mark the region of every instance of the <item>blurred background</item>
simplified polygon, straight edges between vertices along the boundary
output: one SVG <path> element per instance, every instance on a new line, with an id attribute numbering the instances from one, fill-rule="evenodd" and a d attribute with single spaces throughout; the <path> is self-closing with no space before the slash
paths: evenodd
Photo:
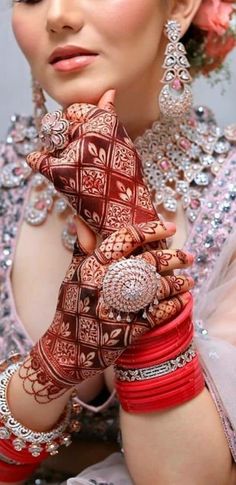
<path id="1" fill-rule="evenodd" d="M 11 30 L 10 15 L 11 17 L 10 0 L 0 0 L 2 6 L 0 8 L 0 141 L 4 138 L 9 124 L 11 115 L 15 113 L 28 114 L 32 114 L 31 95 L 31 86 L 29 70 L 28 66 L 16 44 Z M 194 84 L 195 104 L 203 104 L 207 105 L 214 110 L 219 124 L 223 126 L 232 122 L 236 123 L 236 49 L 233 54 L 229 58 L 229 68 L 231 72 L 231 78 L 230 83 L 226 82 L 213 85 L 212 87 L 208 80 L 202 78 L 197 80 Z M 49 109 L 53 107 L 54 103 L 49 103 Z M 221 93 L 224 89 L 224 94 Z"/>

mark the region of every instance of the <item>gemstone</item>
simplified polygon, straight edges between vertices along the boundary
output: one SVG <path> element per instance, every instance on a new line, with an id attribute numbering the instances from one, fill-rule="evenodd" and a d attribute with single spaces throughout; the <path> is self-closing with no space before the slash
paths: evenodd
<path id="1" fill-rule="evenodd" d="M 11 435 L 10 431 L 6 428 L 4 427 L 0 427 L 0 439 L 6 440 L 4 439 L 9 439 Z"/>
<path id="2" fill-rule="evenodd" d="M 165 199 L 163 204 L 165 209 L 168 211 L 172 212 L 176 212 L 177 208 L 177 200 L 174 198 L 170 197 Z"/>
<path id="3" fill-rule="evenodd" d="M 181 138 L 178 144 L 179 147 L 185 151 L 189 149 L 191 146 L 191 144 L 189 140 L 185 138 Z"/>
<path id="4" fill-rule="evenodd" d="M 163 160 L 159 162 L 159 166 L 164 172 L 170 169 L 171 167 L 171 163 L 167 160 L 169 159 L 163 159 Z"/>
<path id="5" fill-rule="evenodd" d="M 71 445 L 72 441 L 71 439 L 71 435 L 70 434 L 66 434 L 62 436 L 61 440 L 61 444 L 67 447 Z"/>
<path id="6" fill-rule="evenodd" d="M 70 431 L 73 432 L 78 432 L 80 430 L 81 426 L 79 421 L 77 420 L 72 420 L 70 424 Z"/>
<path id="7" fill-rule="evenodd" d="M 195 210 L 199 208 L 201 204 L 201 203 L 199 199 L 191 199 L 190 204 L 191 209 Z"/>
<path id="8" fill-rule="evenodd" d="M 49 442 L 46 447 L 46 451 L 52 456 L 57 455 L 58 453 L 59 446 L 58 443 L 53 442 Z"/>
<path id="9" fill-rule="evenodd" d="M 18 176 L 20 176 L 24 174 L 24 171 L 22 167 L 15 167 L 13 170 L 13 175 Z"/>
<path id="10" fill-rule="evenodd" d="M 40 211 L 45 209 L 47 205 L 46 202 L 47 201 L 42 200 L 38 200 L 34 205 L 35 209 L 36 209 Z"/>
<path id="11" fill-rule="evenodd" d="M 212 247 L 214 244 L 214 238 L 211 236 L 207 236 L 205 242 L 205 247 L 208 248 Z"/>
<path id="12" fill-rule="evenodd" d="M 31 444 L 28 448 L 29 452 L 31 453 L 33 457 L 37 457 L 40 456 L 40 455 L 43 450 L 43 449 L 40 445 L 36 444 Z"/>
<path id="13" fill-rule="evenodd" d="M 21 451 L 26 447 L 26 443 L 22 440 L 19 438 L 15 438 L 17 439 L 14 439 L 12 443 L 15 450 L 20 452 Z"/>
<path id="14" fill-rule="evenodd" d="M 202 253 L 201 254 L 200 253 L 196 259 L 196 262 L 200 264 L 206 263 L 208 258 L 206 254 Z"/>
<path id="15" fill-rule="evenodd" d="M 208 174 L 204 172 L 199 172 L 194 178 L 195 183 L 200 186 L 207 186 L 209 184 L 210 180 L 209 181 L 209 176 Z"/>
<path id="16" fill-rule="evenodd" d="M 217 154 L 218 152 L 218 154 L 227 153 L 229 151 L 230 147 L 230 143 L 227 141 L 221 140 L 216 143 L 214 148 Z"/>
<path id="17" fill-rule="evenodd" d="M 177 91 L 180 91 L 182 88 L 182 84 L 180 80 L 179 79 L 175 79 L 172 84 L 172 88 Z"/>
<path id="18" fill-rule="evenodd" d="M 189 183 L 184 181 L 178 181 L 176 184 L 176 189 L 177 193 L 182 194 L 186 194 L 188 192 L 189 188 Z"/>
<path id="19" fill-rule="evenodd" d="M 214 163 L 215 159 L 213 156 L 206 154 L 205 154 L 200 157 L 200 161 L 204 168 L 210 167 Z"/>

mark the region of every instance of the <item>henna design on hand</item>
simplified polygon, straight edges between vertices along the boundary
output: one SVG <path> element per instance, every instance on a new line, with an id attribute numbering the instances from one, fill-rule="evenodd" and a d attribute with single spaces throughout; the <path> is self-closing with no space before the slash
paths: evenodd
<path id="1" fill-rule="evenodd" d="M 86 256 L 78 245 L 76 246 L 71 264 L 60 289 L 57 307 L 54 319 L 48 330 L 34 347 L 20 369 L 19 374 L 27 393 L 34 396 L 35 400 L 40 403 L 47 403 L 63 394 L 69 389 L 83 380 L 103 371 L 107 367 L 114 363 L 128 345 L 134 342 L 136 338 L 146 332 L 155 325 L 152 319 L 144 319 L 141 312 L 133 317 L 131 322 L 123 321 L 119 322 L 110 316 L 100 297 L 103 277 L 110 264 L 129 254 L 144 244 L 150 242 L 165 231 L 161 223 L 158 221 L 120 229 L 103 242 L 99 248 L 90 256 Z M 167 314 L 163 312 L 163 319 Z"/>
<path id="2" fill-rule="evenodd" d="M 153 207 L 150 194 L 144 183 L 140 160 L 133 144 L 125 130 L 119 122 L 111 104 L 107 103 L 107 110 L 88 105 L 73 105 L 53 120 L 48 116 L 47 121 L 53 135 L 57 134 L 57 123 L 63 123 L 63 131 L 58 150 L 58 143 L 51 144 L 52 136 L 48 143 L 49 150 L 31 154 L 27 160 L 33 169 L 38 170 L 50 180 L 59 191 L 67 197 L 71 205 L 85 221 L 105 238 L 122 226 L 133 225 L 124 236 L 124 230 L 113 235 L 88 258 L 77 244 L 71 263 L 61 287 L 55 317 L 49 329 L 36 345 L 20 370 L 26 392 L 33 395 L 38 402 L 48 402 L 62 394 L 82 380 L 102 371 L 116 360 L 126 347 L 141 335 L 157 324 L 163 324 L 182 310 L 187 302 L 183 294 L 161 302 L 145 320 L 139 315 L 134 315 L 131 323 L 115 321 L 109 317 L 107 310 L 99 298 L 101 284 L 108 262 L 123 257 L 136 248 L 141 252 L 145 247 L 165 249 L 166 245 L 164 238 L 167 234 L 162 222 L 156 222 L 157 216 Z M 183 291 L 188 285 L 179 277 L 178 282 L 163 278 L 163 297 Z M 162 269 L 170 259 L 165 252 L 156 261 Z M 183 252 L 175 256 L 184 264 Z"/>
<path id="3" fill-rule="evenodd" d="M 55 117 L 55 113 L 46 115 L 45 123 L 48 135 L 44 135 L 47 148 L 42 151 L 30 154 L 27 159 L 32 169 L 40 172 L 52 182 L 57 190 L 65 196 L 78 214 L 97 232 L 105 238 L 113 232 L 123 226 L 131 225 L 158 220 L 158 216 L 153 206 L 149 190 L 145 184 L 140 159 L 135 147 L 124 128 L 119 121 L 111 102 L 107 101 L 104 109 L 90 105 L 74 104 Z M 60 140 L 60 150 L 57 143 L 51 144 L 51 140 L 63 123 L 68 128 L 63 133 L 63 140 Z M 154 243 L 152 247 L 167 247 L 164 239 Z"/>

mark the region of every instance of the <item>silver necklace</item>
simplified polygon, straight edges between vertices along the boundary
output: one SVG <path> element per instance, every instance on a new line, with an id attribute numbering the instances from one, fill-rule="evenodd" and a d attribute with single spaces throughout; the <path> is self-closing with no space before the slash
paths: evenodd
<path id="1" fill-rule="evenodd" d="M 198 107 L 190 114 L 181 120 L 163 120 L 154 122 L 151 129 L 147 130 L 144 135 L 135 139 L 135 145 L 141 157 L 142 161 L 144 174 L 151 192 L 154 196 L 154 202 L 157 208 L 163 206 L 165 210 L 175 213 L 177 209 L 179 200 L 191 224 L 195 221 L 200 211 L 204 192 L 209 186 L 212 180 L 219 172 L 231 148 L 231 144 L 236 141 L 236 125 L 232 125 L 223 130 L 216 124 L 212 113 L 208 108 Z"/>

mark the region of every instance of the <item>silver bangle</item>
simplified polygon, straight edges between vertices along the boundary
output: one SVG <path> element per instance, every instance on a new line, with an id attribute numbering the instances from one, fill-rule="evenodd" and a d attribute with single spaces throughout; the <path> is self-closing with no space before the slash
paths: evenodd
<path id="1" fill-rule="evenodd" d="M 192 343 L 186 351 L 175 358 L 154 366 L 140 369 L 129 369 L 127 370 L 119 366 L 115 366 L 115 373 L 118 380 L 123 381 L 131 382 L 157 378 L 166 375 L 175 371 L 179 368 L 183 367 L 192 361 L 197 355 L 197 351 Z"/>
<path id="2" fill-rule="evenodd" d="M 27 449 L 33 457 L 38 457 L 44 450 L 51 455 L 54 455 L 58 453 L 58 448 L 62 445 L 69 446 L 71 443 L 71 435 L 68 433 L 73 412 L 73 407 L 72 400 L 69 400 L 64 412 L 63 416 L 55 428 L 48 432 L 35 432 L 24 426 L 15 419 L 9 408 L 7 400 L 7 389 L 10 381 L 15 372 L 19 369 L 21 362 L 12 363 L 0 374 L 0 440 L 8 440 L 13 437 L 12 444 L 15 450 L 20 452 L 24 449 Z"/>

